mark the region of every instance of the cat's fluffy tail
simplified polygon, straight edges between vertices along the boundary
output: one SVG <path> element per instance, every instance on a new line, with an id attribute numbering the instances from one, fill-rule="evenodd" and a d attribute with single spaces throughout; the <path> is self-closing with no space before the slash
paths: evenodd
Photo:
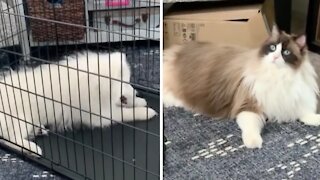
<path id="1" fill-rule="evenodd" d="M 164 62 L 169 62 L 173 61 L 176 57 L 178 52 L 181 50 L 182 46 L 180 45 L 174 45 L 169 48 L 165 50 L 164 49 L 164 54 L 163 58 Z"/>
<path id="2" fill-rule="evenodd" d="M 177 54 L 178 54 L 182 47 L 181 45 L 174 45 L 164 51 L 164 57 L 163 55 L 164 64 L 163 62 L 164 72 L 164 78 L 163 93 L 164 91 L 163 100 L 164 106 L 167 107 L 175 106 L 179 107 L 183 107 L 183 102 L 178 99 L 171 91 L 171 87 L 175 82 L 174 78 L 175 76 L 174 72 L 175 70 L 173 63 L 177 58 Z"/>

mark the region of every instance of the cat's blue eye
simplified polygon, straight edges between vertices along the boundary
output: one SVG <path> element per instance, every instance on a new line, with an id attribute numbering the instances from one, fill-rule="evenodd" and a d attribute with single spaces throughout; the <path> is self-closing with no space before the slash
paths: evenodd
<path id="1" fill-rule="evenodd" d="M 283 52 L 284 56 L 285 54 L 286 56 L 291 54 L 292 53 L 288 50 L 284 50 Z"/>
<path id="2" fill-rule="evenodd" d="M 286 49 L 287 50 L 285 50 L 281 53 L 286 56 L 290 55 L 291 53 L 291 51 L 290 51 Z"/>
<path id="3" fill-rule="evenodd" d="M 272 45 L 269 46 L 270 51 L 272 52 L 276 50 L 276 46 L 272 44 Z"/>

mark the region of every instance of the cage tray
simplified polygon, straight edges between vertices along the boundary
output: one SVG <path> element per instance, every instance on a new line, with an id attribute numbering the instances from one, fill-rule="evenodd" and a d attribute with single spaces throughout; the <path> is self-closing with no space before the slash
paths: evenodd
<path id="1" fill-rule="evenodd" d="M 34 158 L 35 161 L 71 179 L 95 179 L 100 180 L 104 179 L 121 180 L 131 179 L 144 180 L 144 179 L 153 180 L 159 179 L 160 166 L 159 147 L 160 142 L 159 133 L 159 116 L 155 116 L 151 120 L 142 122 L 128 123 L 131 125 L 154 134 L 148 134 L 142 131 L 118 124 L 103 129 L 99 128 L 93 130 L 86 128 L 81 128 L 75 131 L 69 131 L 60 135 L 50 134 L 49 136 L 37 137 L 36 142 L 43 150 L 43 158 Z M 149 106 L 159 112 L 159 95 L 142 91 L 139 91 L 139 95 L 147 100 Z M 94 152 L 92 147 L 99 150 Z"/>

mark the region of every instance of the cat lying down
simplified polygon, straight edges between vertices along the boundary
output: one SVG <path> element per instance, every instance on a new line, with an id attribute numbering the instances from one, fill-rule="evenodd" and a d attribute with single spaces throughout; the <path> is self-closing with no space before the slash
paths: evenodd
<path id="1" fill-rule="evenodd" d="M 304 35 L 298 36 L 281 33 L 275 25 L 270 36 L 259 48 L 253 49 L 249 49 L 233 46 L 194 42 L 179 46 L 174 46 L 164 51 L 164 106 L 179 106 L 214 117 L 223 119 L 230 118 L 235 119 L 242 132 L 242 139 L 245 146 L 249 148 L 261 148 L 263 141 L 260 134 L 266 122 L 287 122 L 299 120 L 307 125 L 317 126 L 320 125 L 320 115 L 316 114 L 317 104 L 318 86 L 316 80 L 316 73 L 308 58 L 308 53 L 306 45 L 306 38 Z"/>
<path id="2" fill-rule="evenodd" d="M 21 151 L 25 149 L 42 156 L 42 151 L 40 147 L 29 139 L 33 136 L 39 134 L 47 134 L 47 130 L 43 127 L 47 125 L 53 126 L 56 130 L 70 129 L 81 124 L 94 128 L 99 127 L 108 127 L 111 123 L 110 119 L 117 122 L 122 122 L 146 120 L 151 118 L 157 114 L 153 109 L 145 107 L 147 104 L 145 100 L 136 96 L 136 92 L 129 83 L 131 74 L 129 65 L 124 54 L 118 53 L 99 53 L 99 59 L 97 53 L 90 52 L 85 54 L 77 53 L 65 60 L 59 62 L 59 65 L 53 64 L 44 64 L 32 69 L 23 69 L 17 72 L 13 71 L 6 75 L 0 81 L 0 129 L 1 143 Z M 18 145 L 7 142 L 10 141 Z"/>

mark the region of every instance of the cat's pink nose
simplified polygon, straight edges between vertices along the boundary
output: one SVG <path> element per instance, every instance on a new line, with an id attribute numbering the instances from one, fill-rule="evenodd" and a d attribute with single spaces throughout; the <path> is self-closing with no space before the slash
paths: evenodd
<path id="1" fill-rule="evenodd" d="M 274 61 L 278 59 L 280 56 L 274 56 Z"/>

